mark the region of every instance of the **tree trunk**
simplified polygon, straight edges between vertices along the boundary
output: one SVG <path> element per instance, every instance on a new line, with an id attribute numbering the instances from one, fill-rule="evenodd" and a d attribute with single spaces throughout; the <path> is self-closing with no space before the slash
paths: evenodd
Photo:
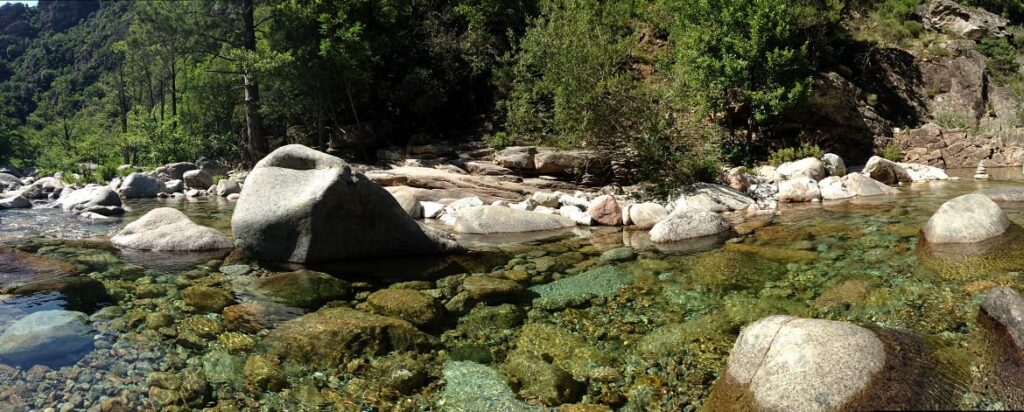
<path id="1" fill-rule="evenodd" d="M 269 153 L 269 143 L 263 134 L 259 109 L 260 105 L 258 85 L 253 77 L 253 73 L 247 68 L 243 76 L 245 97 L 246 122 L 250 157 L 254 162 Z M 251 52 L 256 52 L 256 37 L 254 19 L 255 5 L 253 0 L 243 0 L 243 7 L 244 48 Z"/>
<path id="2" fill-rule="evenodd" d="M 128 106 L 126 93 L 126 89 L 124 67 L 122 64 L 118 71 L 118 83 L 119 105 L 121 128 L 123 134 L 128 132 L 127 116 Z"/>

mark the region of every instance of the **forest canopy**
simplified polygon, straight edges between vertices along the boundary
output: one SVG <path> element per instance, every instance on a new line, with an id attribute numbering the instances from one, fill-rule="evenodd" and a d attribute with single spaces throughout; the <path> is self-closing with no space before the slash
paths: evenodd
<path id="1" fill-rule="evenodd" d="M 43 1 L 36 8 L 14 3 L 0 7 L 0 162 L 53 170 L 78 170 L 82 165 L 155 164 L 206 157 L 249 164 L 280 144 L 300 143 L 362 161 L 372 161 L 377 148 L 434 142 L 484 139 L 496 147 L 526 143 L 619 150 L 637 157 L 648 172 L 685 180 L 699 179 L 723 160 L 743 164 L 791 142 L 775 130 L 784 115 L 805 102 L 814 73 L 841 60 L 857 24 L 851 16 L 870 16 L 880 28 L 914 31 L 910 20 L 919 0 L 401 0 L 196 0 L 169 2 L 88 1 Z M 1019 2 L 977 1 L 1019 23 L 1022 13 Z"/>

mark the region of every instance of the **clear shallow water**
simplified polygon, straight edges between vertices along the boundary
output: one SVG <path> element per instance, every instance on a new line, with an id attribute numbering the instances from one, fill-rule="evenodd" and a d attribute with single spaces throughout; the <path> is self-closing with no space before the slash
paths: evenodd
<path id="1" fill-rule="evenodd" d="M 144 253 L 125 253 L 90 240 L 71 242 L 35 239 L 41 235 L 64 239 L 90 239 L 103 236 L 156 206 L 175 205 L 198 222 L 230 233 L 230 202 L 149 201 L 129 204 L 132 210 L 121 222 L 98 224 L 78 221 L 56 210 L 0 211 L 0 240 L 41 261 L 0 267 L 0 280 L 12 285 L 26 278 L 50 279 L 72 273 L 102 282 L 107 299 L 87 299 L 67 290 L 0 297 L 0 328 L 27 313 L 63 306 L 93 314 L 98 348 L 75 364 L 34 374 L 0 368 L 0 381 L 10 382 L 14 392 L 0 392 L 0 404 L 42 408 L 70 404 L 85 410 L 108 398 L 122 397 L 134 408 L 155 408 L 173 403 L 194 408 L 213 406 L 268 409 L 335 408 L 345 410 L 420 410 L 433 408 L 443 397 L 442 371 L 447 360 L 474 360 L 508 373 L 510 357 L 532 353 L 568 373 L 582 388 L 566 401 L 630 410 L 686 410 L 700 406 L 720 374 L 740 328 L 767 315 L 778 314 L 851 321 L 860 324 L 907 330 L 929 342 L 929 355 L 955 390 L 934 393 L 948 405 L 960 408 L 1004 408 L 1024 406 L 1024 394 L 994 336 L 979 319 L 978 307 L 986 290 L 1000 284 L 1024 290 L 1022 246 L 988 259 L 931 260 L 918 252 L 918 231 L 942 202 L 962 194 L 993 187 L 1022 186 L 1021 181 L 958 181 L 914 184 L 897 196 L 783 206 L 782 214 L 748 234 L 702 245 L 678 245 L 673 249 L 647 248 L 635 233 L 604 229 L 562 233 L 550 239 L 467 239 L 485 251 L 449 259 L 427 259 L 348 263 L 315 268 L 349 281 L 351 296 L 330 306 L 352 306 L 366 311 L 369 294 L 398 282 L 420 281 L 403 287 L 423 289 L 445 306 L 441 323 L 423 329 L 434 338 L 432 348 L 392 354 L 357 355 L 352 362 L 327 368 L 288 360 L 269 368 L 287 383 L 268 385 L 245 366 L 266 353 L 264 346 L 276 338 L 267 332 L 242 333 L 226 329 L 222 315 L 197 313 L 184 306 L 182 290 L 199 284 L 229 291 L 238 300 L 260 302 L 270 309 L 267 318 L 276 325 L 310 310 L 268 301 L 239 283 L 295 267 L 263 267 L 229 257 L 226 264 L 243 263 L 255 268 L 255 274 L 233 275 L 216 271 L 221 256 L 193 256 L 180 259 Z M 512 281 L 535 290 L 558 290 L 558 296 L 499 294 L 477 306 L 459 307 L 446 289 L 471 273 Z M 203 375 L 206 386 L 198 388 L 153 383 L 160 372 Z M 1013 222 L 1024 225 L 1024 204 L 1001 204 Z M 197 318 L 210 319 L 216 327 L 195 339 Z M 391 378 L 402 370 L 423 378 L 411 383 Z M 52 399 L 39 399 L 38 389 L 49 388 Z M 540 400 L 525 388 L 522 397 L 538 404 Z M 167 313 L 171 323 L 162 327 L 158 313 Z M 623 253 L 623 244 L 639 245 L 634 252 Z M 316 343 L 333 347 L 336 340 Z"/>

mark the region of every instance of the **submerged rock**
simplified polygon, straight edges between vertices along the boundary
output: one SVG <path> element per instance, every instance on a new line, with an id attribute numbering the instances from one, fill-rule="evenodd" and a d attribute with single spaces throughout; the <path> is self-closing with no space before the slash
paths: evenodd
<path id="1" fill-rule="evenodd" d="M 542 408 L 529 405 L 518 399 L 508 386 L 504 378 L 494 369 L 478 363 L 467 361 L 455 361 L 446 363 L 443 372 L 445 384 L 438 406 L 441 411 L 453 412 L 488 411 L 516 412 L 521 411 L 542 411 Z"/>
<path id="2" fill-rule="evenodd" d="M 443 311 L 441 306 L 436 300 L 425 293 L 409 289 L 394 289 L 390 288 L 377 291 L 368 296 L 367 302 L 374 312 L 389 316 L 393 316 L 407 321 L 421 327 L 433 327 L 440 323 Z"/>
<path id="3" fill-rule="evenodd" d="M 347 282 L 324 273 L 306 270 L 300 270 L 292 272 L 280 273 L 256 279 L 253 283 L 253 288 L 256 293 L 270 298 L 285 305 L 308 309 L 314 309 L 330 301 L 346 299 L 349 295 L 349 286 Z"/>
<path id="4" fill-rule="evenodd" d="M 119 247 L 142 250 L 167 251 L 195 251 L 225 249 L 233 248 L 231 241 L 217 230 L 195 224 L 183 212 L 172 208 L 158 208 L 151 211 L 142 217 L 126 226 L 111 239 L 111 243 Z"/>
<path id="5" fill-rule="evenodd" d="M 553 406 L 576 401 L 582 394 L 585 387 L 579 382 L 575 381 L 571 375 L 560 367 L 547 362 L 540 357 L 532 354 L 517 352 L 513 352 L 506 361 L 505 369 L 513 376 L 522 383 L 522 393 L 530 398 L 534 398 L 545 404 Z"/>
<path id="6" fill-rule="evenodd" d="M 285 261 L 301 263 L 327 262 L 351 259 L 430 255 L 442 254 L 462 250 L 455 242 L 439 231 L 420 225 L 407 214 L 387 191 L 352 169 L 343 160 L 300 145 L 289 145 L 278 149 L 260 161 L 249 174 L 232 217 L 232 228 L 238 246 L 251 256 L 270 261 Z"/>
<path id="7" fill-rule="evenodd" d="M 718 214 L 707 210 L 682 207 L 677 207 L 668 217 L 655 225 L 650 232 L 651 241 L 656 243 L 673 242 L 717 234 L 728 230 L 732 227 Z"/>
<path id="8" fill-rule="evenodd" d="M 924 238 L 927 242 L 938 244 L 949 243 L 969 243 L 980 242 L 1003 234 L 1010 227 L 1011 222 L 1001 208 L 994 202 L 987 197 L 981 194 L 974 193 L 960 196 L 944 203 L 932 216 L 922 230 Z"/>
<path id="9" fill-rule="evenodd" d="M 260 343 L 269 356 L 282 360 L 308 364 L 315 367 L 330 368 L 337 367 L 354 358 L 370 355 L 379 355 L 394 351 L 414 351 L 431 345 L 431 339 L 410 323 L 400 319 L 372 314 L 344 307 L 319 310 L 284 323 L 269 333 Z"/>
<path id="10" fill-rule="evenodd" d="M 476 234 L 515 233 L 558 229 L 576 226 L 576 222 L 562 216 L 534 212 L 498 206 L 477 206 L 463 209 L 458 211 L 454 229 L 457 233 Z"/>
<path id="11" fill-rule="evenodd" d="M 6 327 L 0 337 L 0 360 L 22 366 L 40 365 L 56 366 L 77 361 L 85 352 L 92 350 L 93 338 L 93 331 L 88 325 L 88 318 L 84 313 L 62 310 L 50 310 L 32 313 Z"/>
<path id="12" fill-rule="evenodd" d="M 614 296 L 618 290 L 633 283 L 633 277 L 627 272 L 615 266 L 602 266 L 577 275 L 568 277 L 544 284 L 531 287 L 530 291 L 535 293 L 539 296 L 534 300 L 534 306 L 549 310 L 554 310 L 581 305 L 596 297 L 603 297 Z"/>

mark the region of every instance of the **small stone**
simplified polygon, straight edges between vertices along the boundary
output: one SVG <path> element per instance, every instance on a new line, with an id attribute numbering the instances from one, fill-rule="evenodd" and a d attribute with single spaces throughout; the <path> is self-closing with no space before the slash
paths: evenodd
<path id="1" fill-rule="evenodd" d="M 245 363 L 243 371 L 246 382 L 251 386 L 259 390 L 270 390 L 275 391 L 279 390 L 285 386 L 286 382 L 285 378 L 277 364 L 269 359 L 261 355 L 254 355 L 249 357 Z"/>
<path id="2" fill-rule="evenodd" d="M 603 195 L 594 199 L 587 211 L 594 221 L 602 225 L 611 226 L 616 226 L 621 225 L 623 221 L 622 216 L 622 210 L 612 195 Z"/>
<path id="3" fill-rule="evenodd" d="M 200 312 L 208 312 L 219 313 L 226 307 L 235 303 L 234 299 L 228 291 L 223 289 L 204 286 L 194 286 L 186 288 L 182 292 L 182 296 L 186 304 L 194 308 Z"/>
<path id="4" fill-rule="evenodd" d="M 435 327 L 441 322 L 442 308 L 433 298 L 419 291 L 406 289 L 389 289 L 380 290 L 370 295 L 367 300 L 371 308 L 377 313 L 402 319 L 421 327 Z"/>
<path id="5" fill-rule="evenodd" d="M 630 260 L 634 259 L 636 256 L 635 251 L 630 247 L 619 247 L 621 248 L 612 249 L 605 252 L 600 256 L 600 260 L 606 262 L 618 262 Z"/>
<path id="6" fill-rule="evenodd" d="M 254 302 L 245 303 L 234 305 L 224 308 L 223 313 L 227 329 L 247 333 L 256 333 L 272 326 L 270 315 L 266 307 L 261 304 Z"/>
<path id="7" fill-rule="evenodd" d="M 223 266 L 218 270 L 226 275 L 234 277 L 244 276 L 251 272 L 251 268 L 247 265 L 243 264 L 238 264 L 234 265 Z"/>

